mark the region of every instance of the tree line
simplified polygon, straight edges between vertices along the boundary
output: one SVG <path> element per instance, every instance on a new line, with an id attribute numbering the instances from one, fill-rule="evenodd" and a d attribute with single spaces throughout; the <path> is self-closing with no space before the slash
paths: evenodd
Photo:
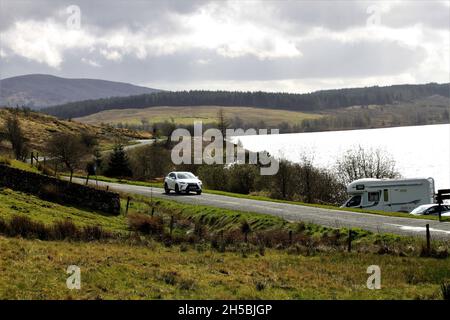
<path id="1" fill-rule="evenodd" d="M 427 97 L 433 95 L 450 96 L 450 84 L 429 83 L 421 85 L 397 85 L 382 87 L 376 86 L 372 87 L 328 90 L 319 91 L 311 93 L 300 94 L 273 92 L 208 91 L 198 90 L 172 92 L 168 91 L 125 97 L 117 97 L 73 102 L 62 105 L 45 108 L 40 111 L 62 118 L 72 118 L 85 116 L 106 110 L 116 109 L 141 108 L 156 106 L 205 106 L 209 105 L 230 106 L 241 106 L 310 112 L 328 109 L 335 109 L 358 105 L 380 105 L 391 104 L 401 101 L 408 101 L 422 97 Z"/>

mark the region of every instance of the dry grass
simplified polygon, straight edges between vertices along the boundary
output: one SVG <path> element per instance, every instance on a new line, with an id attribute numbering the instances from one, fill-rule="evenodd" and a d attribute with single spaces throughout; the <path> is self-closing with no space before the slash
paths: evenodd
<path id="1" fill-rule="evenodd" d="M 72 121 L 60 120 L 54 117 L 34 112 L 25 113 L 21 111 L 18 114 L 25 137 L 29 142 L 31 150 L 42 151 L 46 143 L 54 133 L 74 133 L 78 134 L 84 131 L 98 138 L 100 145 L 112 145 L 117 137 L 144 139 L 149 137 L 142 134 L 138 134 L 129 130 L 121 130 L 107 127 L 95 126 Z M 11 111 L 7 109 L 0 109 L 0 132 L 5 120 L 11 113 Z"/>
<path id="2" fill-rule="evenodd" d="M 0 246 L 2 250 L 0 257 L 0 299 L 215 299 L 442 299 L 441 282 L 450 277 L 450 259 L 442 260 L 338 253 L 307 256 L 286 253 L 274 250 L 266 250 L 264 256 L 254 254 L 244 257 L 239 253 L 220 253 L 207 249 L 200 252 L 192 246 L 173 246 L 168 248 L 156 243 L 150 243 L 145 246 L 133 246 L 115 243 L 45 242 L 0 237 Z M 382 273 L 381 290 L 366 289 L 367 267 L 374 264 L 379 265 Z M 67 267 L 73 263 L 81 268 L 81 290 L 70 290 L 66 289 Z"/>

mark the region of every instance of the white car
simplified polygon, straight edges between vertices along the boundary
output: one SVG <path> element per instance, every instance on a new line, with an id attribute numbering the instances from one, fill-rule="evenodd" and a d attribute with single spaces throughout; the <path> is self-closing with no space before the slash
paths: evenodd
<path id="1" fill-rule="evenodd" d="M 199 196 L 202 192 L 202 181 L 198 179 L 195 175 L 190 172 L 171 172 L 164 178 L 164 189 L 166 194 L 169 194 L 172 189 L 178 194 L 182 192 L 188 193 L 191 191 L 196 192 Z"/>
<path id="2" fill-rule="evenodd" d="M 438 204 L 426 204 L 418 207 L 411 211 L 411 214 L 416 215 L 438 215 L 439 213 L 439 208 Z M 443 204 L 442 207 L 442 216 L 450 216 L 450 205 Z"/>

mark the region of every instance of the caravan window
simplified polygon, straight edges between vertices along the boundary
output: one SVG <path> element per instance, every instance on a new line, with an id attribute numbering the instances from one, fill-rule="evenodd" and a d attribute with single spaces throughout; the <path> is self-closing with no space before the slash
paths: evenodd
<path id="1" fill-rule="evenodd" d="M 380 199 L 380 193 L 378 192 L 369 192 L 368 195 L 368 201 L 371 202 L 378 202 Z"/>

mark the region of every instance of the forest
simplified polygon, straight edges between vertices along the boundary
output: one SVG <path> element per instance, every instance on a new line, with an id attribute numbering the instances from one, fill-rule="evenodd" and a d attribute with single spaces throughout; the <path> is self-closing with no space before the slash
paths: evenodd
<path id="1" fill-rule="evenodd" d="M 125 97 L 114 97 L 103 99 L 79 101 L 42 109 L 42 112 L 62 118 L 67 119 L 85 116 L 106 110 L 117 109 L 140 108 L 155 106 L 206 106 L 210 105 L 221 106 L 242 106 L 296 111 L 317 112 L 354 106 L 382 105 L 393 104 L 399 102 L 409 102 L 416 99 L 437 95 L 450 97 L 450 84 L 429 83 L 417 85 L 397 85 L 381 87 L 377 86 L 372 87 L 326 90 L 302 94 L 287 93 L 222 91 L 168 91 Z"/>

